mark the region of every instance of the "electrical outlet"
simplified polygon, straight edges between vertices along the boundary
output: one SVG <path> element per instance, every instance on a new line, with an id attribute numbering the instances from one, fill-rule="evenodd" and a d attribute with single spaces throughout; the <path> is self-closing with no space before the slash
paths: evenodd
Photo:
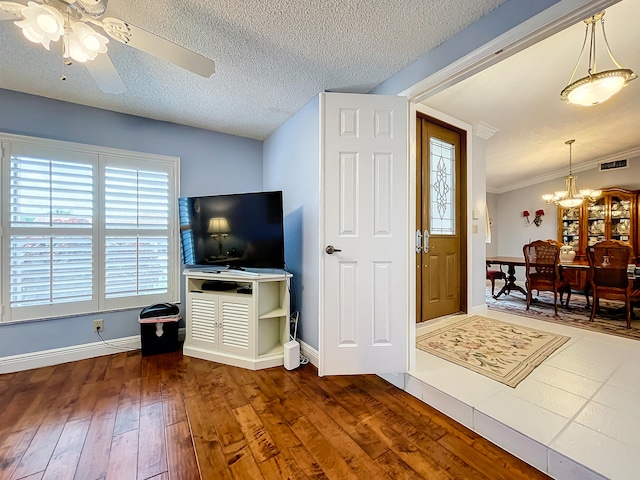
<path id="1" fill-rule="evenodd" d="M 94 332 L 102 332 L 104 329 L 104 324 L 102 319 L 97 319 L 99 320 L 94 320 L 93 323 Z"/>

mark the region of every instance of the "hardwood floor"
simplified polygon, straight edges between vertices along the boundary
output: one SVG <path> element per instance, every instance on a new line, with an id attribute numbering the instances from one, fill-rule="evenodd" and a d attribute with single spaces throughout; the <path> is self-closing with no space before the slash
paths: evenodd
<path id="1" fill-rule="evenodd" d="M 375 376 L 319 377 L 311 364 L 290 372 L 281 367 L 256 372 L 182 356 L 181 352 L 144 357 L 135 351 L 0 376 L 0 480 L 180 479 L 368 479 L 396 478 L 461 479 L 543 479 L 548 477 L 495 446 L 420 401 Z"/>

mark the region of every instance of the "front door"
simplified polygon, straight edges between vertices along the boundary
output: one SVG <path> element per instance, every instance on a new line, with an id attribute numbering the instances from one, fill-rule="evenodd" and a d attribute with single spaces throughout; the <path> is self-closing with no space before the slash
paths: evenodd
<path id="1" fill-rule="evenodd" d="M 461 289 L 464 263 L 462 258 L 464 234 L 462 230 L 464 206 L 464 196 L 461 190 L 463 166 L 462 138 L 459 132 L 431 122 L 425 118 L 418 117 L 416 121 L 417 128 L 416 143 L 417 190 L 416 203 L 416 236 L 421 239 L 422 248 L 416 252 L 416 313 L 418 322 L 460 312 L 463 308 L 461 303 L 463 298 Z"/>
<path id="2" fill-rule="evenodd" d="M 321 237 L 321 298 L 320 303 L 319 374 L 396 373 L 408 370 L 408 329 L 410 230 L 408 218 L 408 103 L 405 97 L 355 94 L 325 93 L 320 95 L 321 195 L 320 213 Z"/>

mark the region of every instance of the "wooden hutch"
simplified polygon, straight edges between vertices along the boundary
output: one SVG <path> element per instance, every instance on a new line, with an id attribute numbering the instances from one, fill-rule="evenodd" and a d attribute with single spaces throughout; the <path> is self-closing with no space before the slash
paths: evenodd
<path id="1" fill-rule="evenodd" d="M 594 202 L 588 201 L 577 207 L 564 208 L 558 205 L 558 240 L 564 245 L 572 246 L 576 253 L 576 259 L 586 259 L 586 251 L 587 247 L 603 240 L 613 239 L 622 241 L 632 246 L 637 261 L 638 250 L 638 225 L 640 221 L 638 209 L 640 191 L 617 188 L 602 189 L 602 194 Z M 586 282 L 586 271 L 571 269 L 564 273 L 574 289 L 583 290 Z"/>

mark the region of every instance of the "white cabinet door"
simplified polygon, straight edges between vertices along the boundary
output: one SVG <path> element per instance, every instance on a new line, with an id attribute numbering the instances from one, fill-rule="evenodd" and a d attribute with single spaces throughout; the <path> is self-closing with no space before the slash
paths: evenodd
<path id="1" fill-rule="evenodd" d="M 253 332 L 256 328 L 251 325 L 253 317 L 253 303 L 251 297 L 246 298 L 235 296 L 230 296 L 201 293 L 188 293 L 187 315 L 190 320 L 187 325 L 187 334 L 190 345 L 214 349 L 219 351 L 251 356 L 254 354 L 253 339 Z"/>
<path id="2" fill-rule="evenodd" d="M 187 329 L 187 343 L 196 346 L 217 349 L 219 332 L 217 311 L 218 303 L 218 296 L 207 294 L 191 292 L 187 294 L 187 307 L 186 318 L 189 319 L 186 323 Z"/>
<path id="3" fill-rule="evenodd" d="M 221 351 L 253 356 L 253 340 L 252 336 L 256 327 L 249 324 L 253 318 L 253 303 L 251 298 L 239 298 L 236 296 L 230 297 L 220 296 L 218 301 L 219 305 L 219 315 L 218 317 L 221 321 L 221 329 L 219 329 L 219 339 L 218 348 Z"/>
<path id="4" fill-rule="evenodd" d="M 408 326 L 409 282 L 408 271 L 410 248 L 408 215 L 409 187 L 408 160 L 408 103 L 405 97 L 372 95 L 321 93 L 321 189 L 322 263 L 320 333 L 320 375 L 367 373 L 396 373 L 406 371 L 408 366 Z M 331 254 L 331 246 L 337 249 Z"/>

